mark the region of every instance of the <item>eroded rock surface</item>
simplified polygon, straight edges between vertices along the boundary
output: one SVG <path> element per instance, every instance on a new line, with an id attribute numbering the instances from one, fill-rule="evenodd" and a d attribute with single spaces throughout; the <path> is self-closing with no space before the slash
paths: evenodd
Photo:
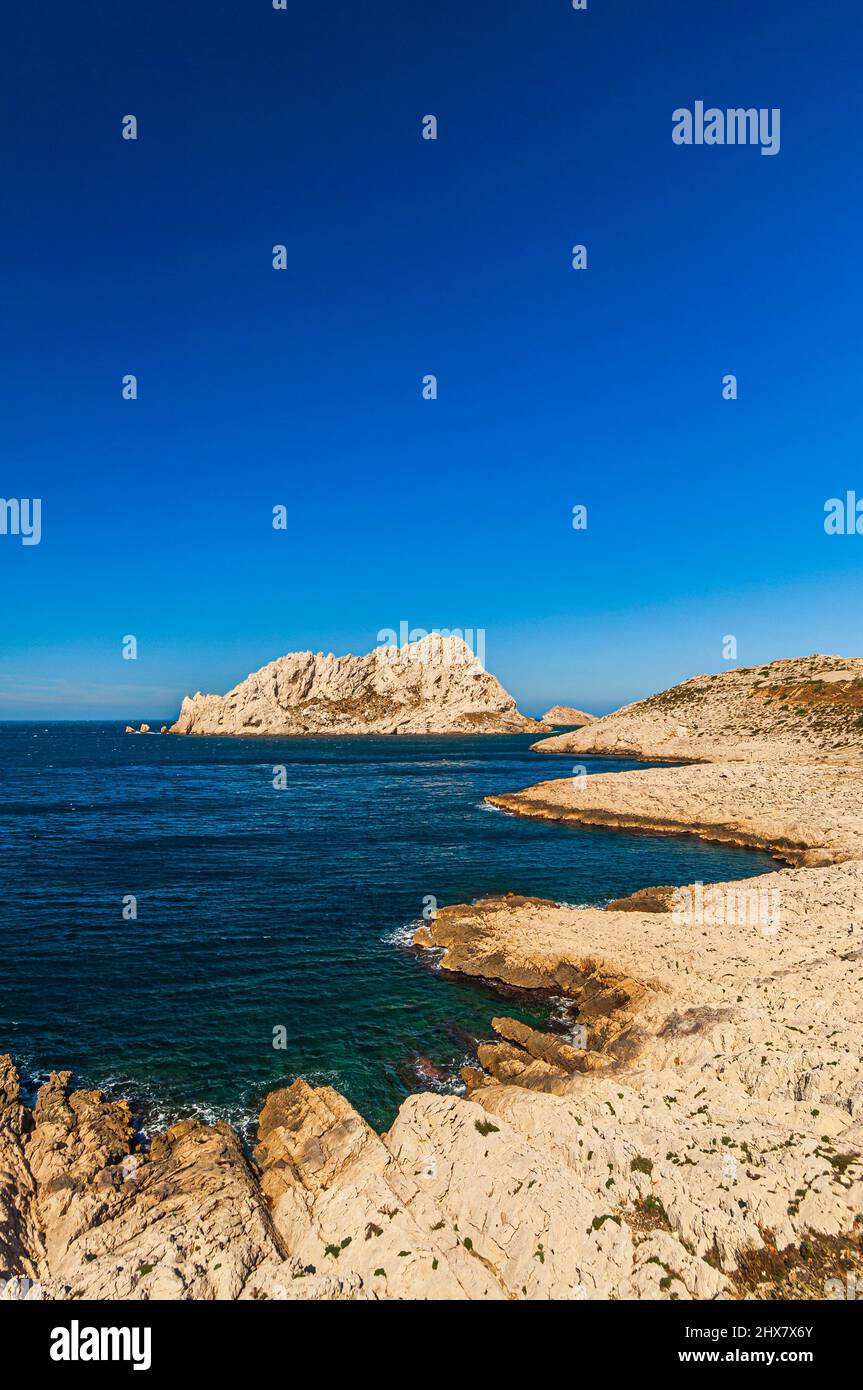
<path id="1" fill-rule="evenodd" d="M 494 1023 L 504 1042 L 479 1049 L 484 1068 L 468 1077 L 471 1098 L 494 1115 L 548 1138 L 548 1158 L 563 1152 L 578 1168 L 594 1219 L 615 1224 L 637 1263 L 644 1226 L 661 1229 L 662 1264 L 682 1274 L 687 1296 L 726 1289 L 745 1250 L 805 1243 L 808 1234 L 858 1236 L 863 1179 L 863 1069 L 858 1042 L 863 1011 L 863 863 L 849 862 L 836 867 L 790 870 L 719 886 L 727 911 L 699 922 L 693 893 L 670 911 L 579 909 L 511 896 L 445 909 L 419 933 L 420 944 L 443 949 L 442 968 L 519 985 L 552 988 L 578 1002 L 578 1019 L 586 1028 L 586 1053 L 506 1019 Z M 653 1280 L 654 1270 L 637 1275 L 623 1260 L 613 1277 L 614 1296 L 670 1296 L 678 1284 Z M 590 1285 L 599 1272 L 585 1260 L 579 1274 Z"/>
<path id="2" fill-rule="evenodd" d="M 241 735 L 488 733 L 525 732 L 549 727 L 520 714 L 515 703 L 496 678 L 487 672 L 462 638 L 432 634 L 401 647 L 376 647 L 369 655 L 340 657 L 308 652 L 289 653 L 252 674 L 224 696 L 199 694 L 184 698 L 179 717 L 169 731 L 178 734 Z"/>
<path id="3" fill-rule="evenodd" d="M 39 1091 L 32 1110 L 20 1103 L 17 1074 L 7 1057 L 0 1060 L 0 1261 L 0 1277 L 20 1276 L 38 1281 L 46 1298 L 234 1298 L 239 1296 L 250 1273 L 266 1258 L 282 1255 L 269 1215 L 236 1133 L 226 1123 L 210 1126 L 188 1120 L 171 1128 L 144 1153 L 136 1144 L 127 1101 L 107 1101 L 99 1091 L 69 1091 L 70 1073 L 55 1074 Z"/>

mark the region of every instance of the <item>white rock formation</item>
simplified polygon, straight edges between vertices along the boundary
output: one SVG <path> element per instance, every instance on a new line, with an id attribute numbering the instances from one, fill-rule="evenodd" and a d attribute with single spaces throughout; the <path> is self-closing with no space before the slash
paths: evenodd
<path id="1" fill-rule="evenodd" d="M 596 721 L 598 717 L 575 708 L 558 704 L 547 711 L 543 718 L 543 722 L 556 726 L 566 726 L 585 725 Z"/>
<path id="2" fill-rule="evenodd" d="M 514 700 L 459 636 L 432 634 L 405 646 L 378 647 L 365 656 L 297 652 L 288 654 L 254 672 L 224 696 L 200 694 L 185 698 L 171 733 L 207 735 L 242 735 L 492 733 L 542 731 L 546 726 L 519 713 Z"/>

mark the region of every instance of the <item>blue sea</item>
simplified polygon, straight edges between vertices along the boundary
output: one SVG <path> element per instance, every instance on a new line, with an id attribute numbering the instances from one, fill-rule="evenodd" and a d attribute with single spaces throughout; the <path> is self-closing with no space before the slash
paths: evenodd
<path id="1" fill-rule="evenodd" d="M 265 1091 L 299 1076 L 336 1086 L 378 1129 L 387 1127 L 404 1095 L 427 1084 L 452 1088 L 475 1040 L 490 1038 L 490 1019 L 501 1010 L 538 1024 L 556 1018 L 555 1000 L 502 996 L 486 984 L 449 977 L 408 942 L 430 896 L 441 906 L 508 890 L 579 904 L 597 904 L 650 884 L 743 877 L 774 867 L 767 855 L 678 837 L 546 824 L 508 816 L 484 806 L 483 797 L 572 772 L 572 758 L 530 753 L 531 736 L 247 739 L 125 735 L 121 724 L 0 724 L 0 1052 L 9 1051 L 33 1084 L 53 1069 L 72 1069 L 76 1082 L 133 1099 L 145 1131 L 185 1115 L 226 1118 L 248 1131 Z M 581 757 L 590 772 L 644 765 Z"/>

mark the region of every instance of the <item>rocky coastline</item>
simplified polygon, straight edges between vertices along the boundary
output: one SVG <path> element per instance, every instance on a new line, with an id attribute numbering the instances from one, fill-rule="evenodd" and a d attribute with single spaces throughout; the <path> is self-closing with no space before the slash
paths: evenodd
<path id="1" fill-rule="evenodd" d="M 56 1074 L 27 1106 L 11 1059 L 0 1059 L 0 1268 L 8 1272 L 4 1297 L 90 1298 L 367 1299 L 703 1299 L 829 1297 L 831 1282 L 863 1269 L 863 1071 L 859 1040 L 863 1023 L 863 776 L 854 662 L 820 656 L 747 673 L 695 678 L 663 702 L 643 702 L 562 737 L 573 754 L 638 746 L 646 758 L 685 746 L 696 755 L 677 766 L 563 778 L 488 801 L 512 814 L 700 835 L 769 849 L 784 868 L 740 882 L 651 887 L 600 910 L 507 895 L 443 909 L 416 933 L 417 948 L 437 951 L 442 971 L 553 993 L 569 1001 L 571 1028 L 545 1033 L 502 1015 L 464 1074 L 464 1096 L 424 1092 L 407 1098 L 388 1132 L 378 1136 L 337 1091 L 299 1081 L 266 1097 L 252 1156 L 228 1125 L 184 1121 L 141 1149 L 127 1103 L 69 1087 L 69 1073 Z M 789 677 L 801 727 L 795 740 L 778 696 L 752 693 L 784 685 Z"/>

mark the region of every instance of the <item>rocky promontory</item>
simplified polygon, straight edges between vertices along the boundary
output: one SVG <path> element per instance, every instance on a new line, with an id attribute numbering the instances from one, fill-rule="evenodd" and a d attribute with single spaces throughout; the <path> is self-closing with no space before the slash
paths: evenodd
<path id="1" fill-rule="evenodd" d="M 487 802 L 500 810 L 538 820 L 677 834 L 697 834 L 700 838 L 767 851 L 788 864 L 800 865 L 829 864 L 863 856 L 863 767 L 782 763 L 768 758 L 762 762 L 720 762 L 609 773 L 580 770 L 576 775 L 541 782 L 519 791 L 486 797 Z"/>
<path id="2" fill-rule="evenodd" d="M 179 716 L 169 731 L 176 734 L 213 735 L 495 734 L 541 731 L 549 727 L 520 713 L 513 698 L 486 669 L 460 636 L 431 633 L 417 641 L 398 646 L 379 646 L 365 656 L 294 652 L 269 663 L 222 696 L 198 693 L 183 700 Z"/>
<path id="3" fill-rule="evenodd" d="M 539 741 L 534 747 L 537 751 L 555 753 L 589 753 L 639 757 L 652 760 L 734 760 L 845 761 L 849 755 L 860 758 L 863 717 L 863 658 L 819 655 L 779 660 L 761 666 L 734 668 L 714 675 L 698 675 L 674 687 L 624 707 L 578 730 Z"/>

